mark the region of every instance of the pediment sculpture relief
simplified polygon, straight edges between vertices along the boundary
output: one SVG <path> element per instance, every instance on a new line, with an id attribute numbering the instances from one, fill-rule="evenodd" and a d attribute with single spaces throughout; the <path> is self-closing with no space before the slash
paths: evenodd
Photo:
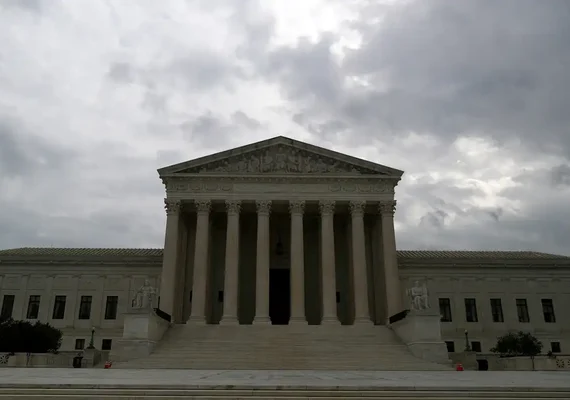
<path id="1" fill-rule="evenodd" d="M 232 173 L 301 173 L 305 174 L 340 173 L 367 174 L 372 174 L 376 173 L 375 171 L 360 167 L 351 164 L 314 154 L 306 151 L 285 146 L 275 146 L 255 152 L 251 152 L 240 156 L 235 156 L 198 167 L 188 169 L 182 172 L 189 173 L 207 173 L 211 172 Z"/>

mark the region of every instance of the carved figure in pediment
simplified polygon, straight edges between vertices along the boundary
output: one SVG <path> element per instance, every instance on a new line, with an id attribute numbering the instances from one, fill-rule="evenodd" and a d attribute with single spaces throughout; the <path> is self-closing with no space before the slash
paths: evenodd
<path id="1" fill-rule="evenodd" d="M 224 160 L 220 160 L 198 168 L 199 172 L 242 173 L 344 173 L 350 172 L 355 173 L 366 173 L 370 171 L 347 163 L 325 157 L 302 150 L 283 146 L 276 146 L 239 156 L 235 156 Z M 186 172 L 192 172 L 192 170 Z"/>

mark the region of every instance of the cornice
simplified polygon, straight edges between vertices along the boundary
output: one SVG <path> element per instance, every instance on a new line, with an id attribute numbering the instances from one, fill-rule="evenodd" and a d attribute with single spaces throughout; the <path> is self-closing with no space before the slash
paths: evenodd
<path id="1" fill-rule="evenodd" d="M 200 181 L 223 182 L 238 182 L 281 183 L 357 183 L 384 183 L 393 185 L 395 187 L 401 179 L 399 176 L 391 175 L 366 175 L 340 174 L 336 173 L 332 174 L 325 173 L 321 174 L 297 174 L 293 173 L 287 174 L 276 173 L 256 174 L 238 174 L 216 173 L 178 173 L 174 174 L 166 174 L 161 176 L 163 183 L 174 182 L 189 182 Z"/>

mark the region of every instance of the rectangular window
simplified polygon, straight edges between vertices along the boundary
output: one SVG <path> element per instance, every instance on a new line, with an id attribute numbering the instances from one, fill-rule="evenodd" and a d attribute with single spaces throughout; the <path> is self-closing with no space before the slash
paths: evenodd
<path id="1" fill-rule="evenodd" d="M 80 303 L 78 319 L 82 320 L 86 320 L 90 319 L 92 300 L 92 296 L 81 296 Z"/>
<path id="2" fill-rule="evenodd" d="M 114 320 L 117 318 L 118 296 L 107 296 L 106 301 L 105 313 L 105 317 L 103 317 L 107 320 Z"/>
<path id="3" fill-rule="evenodd" d="M 526 323 L 530 322 L 527 301 L 526 299 L 516 299 L 516 303 L 518 318 L 519 322 Z"/>
<path id="4" fill-rule="evenodd" d="M 38 318 L 40 303 L 40 295 L 30 295 L 29 298 L 28 306 L 26 316 L 27 319 L 36 319 Z"/>
<path id="5" fill-rule="evenodd" d="M 471 347 L 472 351 L 481 353 L 479 352 L 483 351 L 481 349 L 481 342 L 477 341 L 472 341 L 471 343 Z"/>
<path id="6" fill-rule="evenodd" d="M 465 304 L 466 320 L 468 322 L 478 322 L 477 308 L 476 303 L 476 299 L 472 298 L 467 298 L 464 300 Z"/>
<path id="7" fill-rule="evenodd" d="M 541 299 L 544 321 L 547 323 L 555 323 L 556 321 L 553 303 L 553 299 Z"/>
<path id="8" fill-rule="evenodd" d="M 439 301 L 439 309 L 441 318 L 441 322 L 451 322 L 452 320 L 452 316 L 450 299 L 448 298 L 440 298 Z"/>
<path id="9" fill-rule="evenodd" d="M 61 295 L 59 296 L 55 296 L 55 300 L 54 305 L 52 319 L 64 319 L 66 302 L 66 296 Z"/>
<path id="10" fill-rule="evenodd" d="M 451 353 L 455 352 L 455 346 L 453 341 L 447 341 L 445 342 L 447 349 L 447 350 L 450 354 Z"/>
<path id="11" fill-rule="evenodd" d="M 85 339 L 76 339 L 75 342 L 75 350 L 83 350 L 85 347 Z"/>
<path id="12" fill-rule="evenodd" d="M 102 342 L 101 348 L 104 352 L 105 351 L 111 350 L 112 344 L 112 339 L 103 339 Z"/>
<path id="13" fill-rule="evenodd" d="M 3 298 L 2 308 L 0 314 L 0 319 L 8 319 L 12 317 L 13 312 L 13 308 L 15 299 L 15 295 L 4 295 Z"/>
<path id="14" fill-rule="evenodd" d="M 500 323 L 504 322 L 504 319 L 502 306 L 502 302 L 500 298 L 493 298 L 495 299 L 490 299 L 490 303 L 491 307 L 493 322 L 497 322 Z"/>
<path id="15" fill-rule="evenodd" d="M 560 342 L 551 342 L 551 349 L 552 353 L 561 353 L 561 347 Z"/>

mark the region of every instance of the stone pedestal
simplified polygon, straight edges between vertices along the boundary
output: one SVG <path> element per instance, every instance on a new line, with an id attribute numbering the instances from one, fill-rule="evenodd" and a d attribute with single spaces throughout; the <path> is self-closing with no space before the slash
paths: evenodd
<path id="1" fill-rule="evenodd" d="M 102 354 L 100 350 L 94 348 L 92 349 L 85 349 L 83 352 L 82 367 L 85 368 L 91 368 L 96 366 L 101 362 Z"/>
<path id="2" fill-rule="evenodd" d="M 132 310 L 125 314 L 124 319 L 123 337 L 115 343 L 109 357 L 110 361 L 126 361 L 150 355 L 171 324 L 157 315 L 154 310 Z"/>
<path id="3" fill-rule="evenodd" d="M 406 344 L 413 355 L 428 361 L 443 364 L 450 364 L 447 348 L 441 336 L 440 315 L 436 310 L 430 309 L 426 310 L 413 310 L 408 313 L 406 317 L 392 324 L 391 327 L 401 340 Z"/>

